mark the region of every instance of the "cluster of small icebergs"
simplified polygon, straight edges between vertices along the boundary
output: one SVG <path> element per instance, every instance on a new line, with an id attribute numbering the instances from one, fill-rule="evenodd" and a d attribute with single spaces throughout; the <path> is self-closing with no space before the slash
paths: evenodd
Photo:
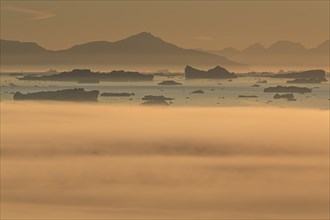
<path id="1" fill-rule="evenodd" d="M 86 91 L 82 88 L 76 88 L 74 89 L 68 89 L 53 91 L 45 91 L 23 94 L 19 92 L 14 93 L 13 100 L 50 100 L 73 101 L 98 101 L 98 96 L 105 97 L 128 97 L 135 96 L 135 93 L 123 92 L 104 92 L 99 95 L 99 90 Z M 264 88 L 263 92 L 268 93 L 275 93 L 272 99 L 285 99 L 288 101 L 297 101 L 293 94 L 296 93 L 300 94 L 311 93 L 312 89 L 307 87 L 285 86 L 276 86 L 272 87 Z M 142 101 L 141 105 L 168 105 L 172 104 L 173 98 L 166 97 L 162 95 L 146 95 L 142 98 L 143 102 Z M 182 84 L 171 80 L 164 81 L 159 85 L 180 85 Z M 258 98 L 258 95 L 250 95 L 240 94 L 237 98 Z M 205 94 L 206 92 L 201 89 L 190 91 L 190 94 Z M 190 99 L 190 97 L 186 95 L 185 99 Z M 212 87 L 209 91 L 215 91 Z M 266 83 L 266 81 L 260 81 L 258 82 Z M 9 85 L 14 86 L 11 82 Z M 270 101 L 265 103 L 272 102 Z"/>
<path id="2" fill-rule="evenodd" d="M 66 89 L 54 91 L 43 91 L 24 94 L 20 92 L 14 93 L 13 100 L 50 100 L 73 101 L 97 101 L 99 96 L 102 97 L 117 97 L 122 98 L 135 96 L 135 93 L 131 92 L 104 92 L 99 95 L 99 90 L 86 91 L 82 88 L 76 88 L 74 89 Z M 298 100 L 294 97 L 294 93 L 303 94 L 312 92 L 312 88 L 305 87 L 276 85 L 262 89 L 264 93 L 275 93 L 272 99 L 285 99 L 288 101 L 294 101 Z M 166 97 L 162 95 L 145 95 L 142 99 L 141 105 L 170 105 L 175 98 Z M 287 81 L 287 83 L 303 83 L 307 84 L 312 83 L 322 83 L 326 78 L 317 78 L 313 79 L 309 78 L 299 78 Z M 180 81 L 178 82 L 174 80 L 165 80 L 157 83 L 160 87 L 159 91 L 164 91 L 165 86 L 178 86 L 183 85 Z M 228 77 L 226 81 L 231 82 L 236 76 L 218 67 L 205 72 L 213 76 L 213 71 L 221 71 Z M 200 78 L 202 74 L 206 73 L 189 67 L 190 78 Z M 77 83 L 98 83 L 101 81 L 97 78 L 91 78 L 83 78 Z M 255 83 L 250 87 L 259 88 L 263 84 L 269 83 L 265 80 L 255 78 Z M 258 98 L 259 96 L 251 94 L 241 94 L 235 97 L 237 98 Z M 206 90 L 199 89 L 188 92 L 192 95 L 205 94 Z M 74 70 L 73 73 L 77 72 L 81 75 L 83 73 L 89 76 L 94 74 L 88 70 Z M 105 78 L 110 76 L 115 77 L 118 72 L 111 72 L 111 74 L 98 74 L 99 79 L 104 75 Z M 53 77 L 68 77 L 69 74 L 67 72 L 51 76 Z M 124 72 L 126 74 L 134 75 L 136 77 L 145 77 L 140 74 L 133 72 Z M 12 82 L 6 81 L 8 87 L 19 87 Z M 39 80 L 40 77 L 29 77 L 25 76 L 24 79 Z M 211 88 L 208 90 L 214 92 L 215 88 Z M 189 95 L 184 98 L 186 99 L 190 99 Z M 218 82 L 217 85 L 222 85 L 223 83 Z M 49 85 L 49 87 L 57 87 L 54 85 Z M 70 77 L 75 74 L 70 73 Z M 270 78 L 280 78 L 276 76 Z M 313 89 L 319 88 L 321 87 L 313 87 Z M 272 102 L 270 99 L 266 103 Z M 306 74 L 306 72 L 302 72 L 301 74 Z M 37 84 L 33 87 L 39 87 Z M 219 87 L 220 90 L 225 88 Z M 123 75 L 123 71 L 119 73 Z M 182 87 L 184 92 L 186 90 Z M 134 99 L 140 99 L 139 97 Z M 222 97 L 223 100 L 226 97 Z M 132 100 L 133 98 L 128 99 Z"/>

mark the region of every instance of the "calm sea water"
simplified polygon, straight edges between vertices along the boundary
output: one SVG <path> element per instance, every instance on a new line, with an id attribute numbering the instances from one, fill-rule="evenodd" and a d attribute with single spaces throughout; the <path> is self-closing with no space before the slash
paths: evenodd
<path id="1" fill-rule="evenodd" d="M 130 97 L 99 97 L 99 102 L 104 102 L 114 104 L 137 105 L 143 102 L 142 97 L 146 95 L 162 95 L 173 98 L 171 105 L 176 106 L 268 106 L 291 107 L 308 108 L 329 109 L 329 80 L 321 84 L 286 84 L 287 79 L 257 78 L 259 77 L 240 77 L 231 81 L 225 80 L 186 80 L 182 77 L 166 78 L 168 77 L 156 77 L 152 82 L 101 82 L 98 84 L 85 84 L 73 82 L 27 81 L 22 81 L 12 76 L 1 74 L 1 100 L 12 100 L 14 93 L 18 91 L 23 93 L 43 91 L 53 91 L 72 88 L 83 88 L 86 90 L 98 90 L 101 92 L 127 92 L 136 94 Z M 264 88 L 277 85 L 290 86 L 295 86 L 312 88 L 312 93 L 302 94 L 295 94 L 296 101 L 288 101 L 284 99 L 277 100 L 273 99 L 274 93 L 263 93 Z M 164 80 L 174 80 L 183 84 L 180 86 L 162 86 L 157 84 Z M 260 83 L 260 87 L 252 87 L 259 79 L 268 81 L 264 84 Z M 238 98 L 239 95 L 255 95 L 259 98 Z M 202 89 L 205 94 L 192 94 L 191 91 Z"/>

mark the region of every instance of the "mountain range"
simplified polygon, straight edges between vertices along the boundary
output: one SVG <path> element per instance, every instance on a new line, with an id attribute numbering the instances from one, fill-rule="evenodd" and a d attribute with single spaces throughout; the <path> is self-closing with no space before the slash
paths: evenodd
<path id="1" fill-rule="evenodd" d="M 54 51 L 46 49 L 33 42 L 24 42 L 5 40 L 1 40 L 1 65 L 7 67 L 48 66 L 55 69 L 58 66 L 70 66 L 71 68 L 84 67 L 92 68 L 102 66 L 121 68 L 134 68 L 138 66 L 162 68 L 168 68 L 176 66 L 183 69 L 185 65 L 208 66 L 220 65 L 229 68 L 237 68 L 246 67 L 246 65 L 232 61 L 221 55 L 212 54 L 207 52 L 190 49 L 185 49 L 164 41 L 148 32 L 143 32 L 118 41 L 113 42 L 105 41 L 96 41 L 78 45 L 72 47 L 67 49 Z"/>
<path id="2" fill-rule="evenodd" d="M 252 68 L 258 66 L 276 66 L 282 68 L 296 68 L 313 67 L 329 69 L 329 62 L 330 40 L 327 40 L 313 48 L 306 48 L 300 43 L 288 41 L 278 41 L 266 48 L 266 47 L 259 43 L 253 44 L 242 50 L 240 50 L 230 47 L 220 50 L 207 50 L 206 52 L 212 53 L 218 55 L 225 56 L 238 62 L 248 63 Z"/>
<path id="3" fill-rule="evenodd" d="M 299 43 L 288 41 L 278 41 L 274 43 L 267 48 L 260 43 L 256 43 L 242 50 L 231 47 L 219 50 L 185 49 L 165 41 L 147 32 L 143 32 L 115 42 L 103 41 L 95 41 L 73 46 L 67 49 L 54 51 L 44 48 L 33 42 L 23 42 L 8 40 L 0 40 L 1 64 L 2 70 L 6 69 L 25 70 L 30 67 L 42 67 L 56 69 L 92 68 L 97 69 L 131 69 L 136 70 L 140 69 L 153 70 L 166 69 L 182 71 L 186 65 L 192 65 L 201 68 L 209 68 L 215 66 L 221 66 L 233 71 L 245 70 L 243 71 L 255 70 L 261 67 L 266 71 L 283 69 L 287 70 L 298 69 L 302 69 L 321 68 L 329 70 L 329 52 L 330 48 L 328 40 L 313 48 L 307 48 Z"/>

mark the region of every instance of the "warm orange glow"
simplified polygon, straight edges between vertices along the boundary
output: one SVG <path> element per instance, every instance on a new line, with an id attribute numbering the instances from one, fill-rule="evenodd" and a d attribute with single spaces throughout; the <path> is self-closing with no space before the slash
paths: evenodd
<path id="1" fill-rule="evenodd" d="M 1 183 L 2 191 L 1 218 L 45 218 L 50 216 L 58 218 L 141 218 L 176 218 L 183 217 L 244 218 L 248 216 L 256 218 L 327 218 L 328 213 L 329 177 L 328 157 L 329 136 L 329 110 L 262 108 L 151 108 L 106 105 L 72 104 L 61 103 L 1 102 Z"/>

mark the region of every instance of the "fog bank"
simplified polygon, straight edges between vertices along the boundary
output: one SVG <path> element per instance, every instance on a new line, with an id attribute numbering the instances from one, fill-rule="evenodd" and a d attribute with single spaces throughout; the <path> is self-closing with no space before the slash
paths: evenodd
<path id="1" fill-rule="evenodd" d="M 329 209 L 329 110 L 265 108 L 204 108 L 138 107 L 97 104 L 18 102 L 1 102 L 1 218 L 50 218 L 65 219 L 72 218 L 87 219 L 108 218 L 247 218 L 296 218 L 300 219 L 327 218 Z"/>

